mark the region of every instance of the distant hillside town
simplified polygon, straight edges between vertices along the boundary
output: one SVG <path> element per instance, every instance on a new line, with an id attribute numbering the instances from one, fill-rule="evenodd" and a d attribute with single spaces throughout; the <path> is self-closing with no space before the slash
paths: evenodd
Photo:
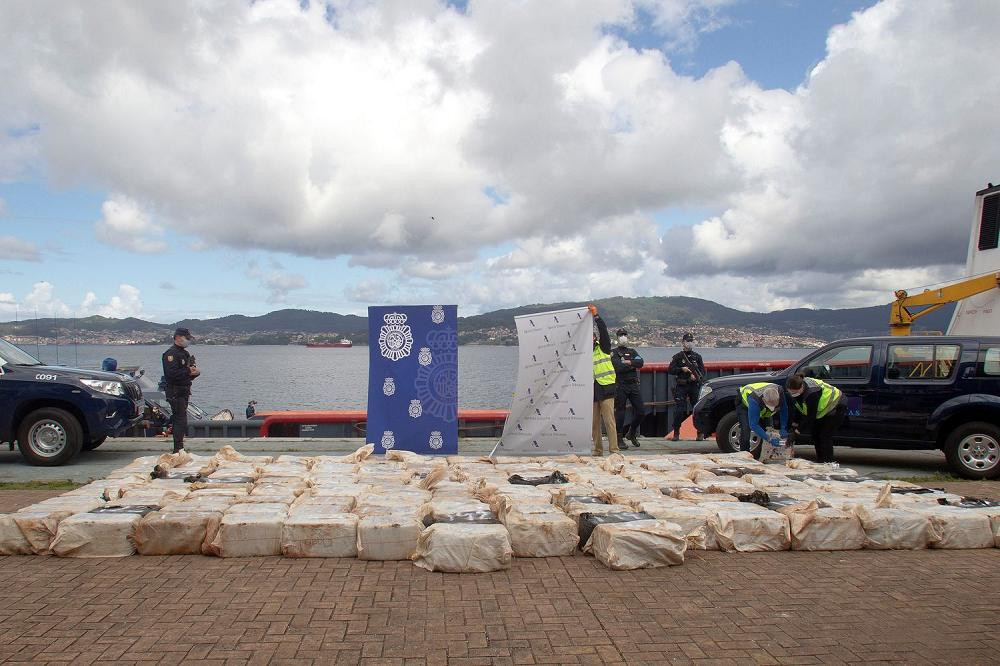
<path id="1" fill-rule="evenodd" d="M 678 347 L 683 333 L 691 331 L 702 347 L 818 347 L 836 338 L 887 334 L 889 305 L 846 309 L 796 309 L 762 313 L 743 312 L 707 300 L 684 297 L 654 297 L 632 298 L 618 297 L 594 301 L 611 330 L 624 326 L 635 345 Z M 58 318 L 33 319 L 0 323 L 0 335 L 16 344 L 165 344 L 177 326 L 191 328 L 200 344 L 253 345 L 299 345 L 348 339 L 359 345 L 368 343 L 368 325 L 366 317 L 286 308 L 258 316 L 231 315 L 213 319 L 189 319 L 167 324 L 134 318 L 115 319 L 96 316 L 76 319 Z M 585 303 L 556 303 L 530 305 L 459 318 L 459 344 L 517 345 L 514 316 L 581 306 Z M 924 330 L 941 331 L 947 327 L 952 308 L 945 308 L 920 320 Z"/>

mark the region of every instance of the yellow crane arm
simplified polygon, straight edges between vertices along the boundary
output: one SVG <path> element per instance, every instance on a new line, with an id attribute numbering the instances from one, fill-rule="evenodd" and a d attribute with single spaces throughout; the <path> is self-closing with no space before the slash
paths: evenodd
<path id="1" fill-rule="evenodd" d="M 915 320 L 948 304 L 1000 287 L 1000 271 L 967 279 L 940 288 L 926 290 L 919 294 L 911 296 L 904 290 L 895 291 L 896 300 L 891 304 L 890 329 L 892 335 L 901 336 L 909 335 L 911 326 Z M 908 307 L 925 306 L 922 310 L 911 312 Z"/>

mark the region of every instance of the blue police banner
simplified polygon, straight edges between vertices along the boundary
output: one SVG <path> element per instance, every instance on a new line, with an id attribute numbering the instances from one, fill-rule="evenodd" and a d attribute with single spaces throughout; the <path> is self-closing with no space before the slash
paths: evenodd
<path id="1" fill-rule="evenodd" d="M 388 306 L 368 307 L 370 360 L 367 423 L 367 441 L 374 444 L 378 454 L 395 448 L 425 454 L 456 454 L 458 434 L 457 386 L 458 368 L 457 341 L 457 305 L 435 305 L 431 306 Z"/>

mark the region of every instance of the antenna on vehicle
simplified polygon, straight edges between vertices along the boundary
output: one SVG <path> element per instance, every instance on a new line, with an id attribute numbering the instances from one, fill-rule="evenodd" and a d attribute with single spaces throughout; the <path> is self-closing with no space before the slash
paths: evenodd
<path id="1" fill-rule="evenodd" d="M 59 339 L 58 328 L 55 342 L 56 365 L 60 364 L 59 363 Z M 54 311 L 50 312 L 52 315 L 53 325 L 55 320 L 54 315 Z"/>
<path id="2" fill-rule="evenodd" d="M 38 317 L 37 306 L 35 309 L 35 320 L 34 320 L 36 336 L 36 359 L 40 357 L 39 334 L 38 321 Z"/>

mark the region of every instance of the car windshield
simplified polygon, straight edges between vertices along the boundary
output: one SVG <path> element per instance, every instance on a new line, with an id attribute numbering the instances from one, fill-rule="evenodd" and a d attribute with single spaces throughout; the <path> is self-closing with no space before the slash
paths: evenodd
<path id="1" fill-rule="evenodd" d="M 0 338 L 0 358 L 8 364 L 15 365 L 42 365 L 42 363 L 16 346 Z"/>

